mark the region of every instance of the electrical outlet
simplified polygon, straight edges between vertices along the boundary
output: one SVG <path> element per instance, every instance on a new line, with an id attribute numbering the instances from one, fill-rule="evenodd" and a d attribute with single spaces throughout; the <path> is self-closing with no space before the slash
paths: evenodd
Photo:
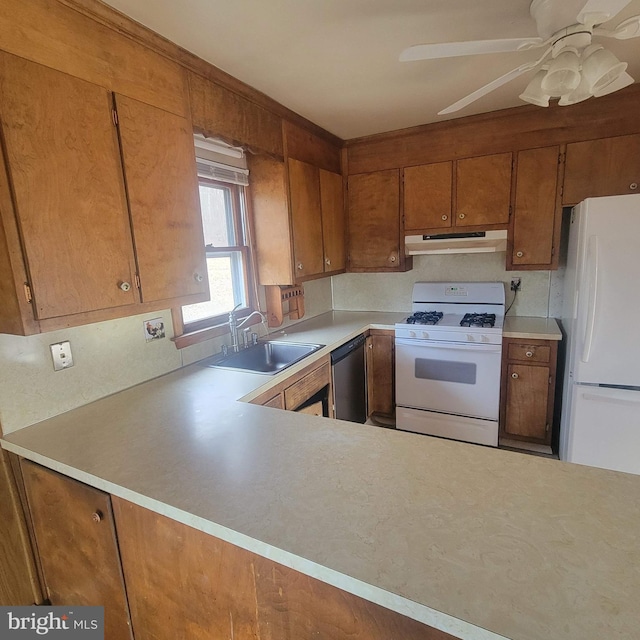
<path id="1" fill-rule="evenodd" d="M 511 281 L 511 291 L 520 291 L 521 287 L 521 278 L 512 278 Z"/>
<path id="2" fill-rule="evenodd" d="M 54 370 L 58 371 L 63 369 L 67 369 L 73 366 L 73 359 L 69 341 L 62 342 L 50 345 L 50 348 L 53 360 Z"/>

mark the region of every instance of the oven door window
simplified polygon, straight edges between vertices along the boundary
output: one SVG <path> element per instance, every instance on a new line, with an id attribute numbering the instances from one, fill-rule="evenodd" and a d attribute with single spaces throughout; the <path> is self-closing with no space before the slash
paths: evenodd
<path id="1" fill-rule="evenodd" d="M 498 421 L 499 413 L 501 345 L 469 345 L 458 343 L 441 344 L 396 339 L 396 401 L 399 406 Z"/>
<path id="2" fill-rule="evenodd" d="M 424 358 L 415 358 L 415 370 L 414 374 L 417 379 L 421 379 L 446 382 L 452 382 L 472 385 L 476 384 L 477 370 L 477 364 L 474 362 L 453 362 L 448 360 L 444 360 Z"/>

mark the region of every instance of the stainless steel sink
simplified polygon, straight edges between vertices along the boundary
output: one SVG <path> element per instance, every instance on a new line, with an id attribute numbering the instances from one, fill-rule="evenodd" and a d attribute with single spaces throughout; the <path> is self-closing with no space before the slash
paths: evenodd
<path id="1" fill-rule="evenodd" d="M 294 364 L 314 352 L 325 346 L 320 344 L 311 344 L 293 343 L 278 341 L 266 341 L 232 354 L 221 360 L 207 363 L 208 367 L 227 369 L 238 369 L 263 374 L 272 375 Z"/>

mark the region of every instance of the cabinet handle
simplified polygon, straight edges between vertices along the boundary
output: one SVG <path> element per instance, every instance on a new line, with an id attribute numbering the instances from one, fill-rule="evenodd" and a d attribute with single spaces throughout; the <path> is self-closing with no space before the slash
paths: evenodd
<path id="1" fill-rule="evenodd" d="M 441 217 L 442 220 L 445 221 L 448 219 L 448 215 L 444 214 Z"/>
<path id="2" fill-rule="evenodd" d="M 194 276 L 195 281 L 199 283 L 203 281 L 204 280 L 203 276 L 199 273 L 195 273 Z"/>
<path id="3" fill-rule="evenodd" d="M 514 372 L 514 373 L 511 374 L 512 379 L 517 379 L 519 378 L 519 374 Z"/>
<path id="4" fill-rule="evenodd" d="M 522 251 L 518 251 L 517 253 L 516 251 L 516 257 L 521 258 L 522 258 L 524 254 L 523 253 Z"/>
<path id="5" fill-rule="evenodd" d="M 458 217 L 460 218 L 458 219 L 464 219 L 466 217 L 464 213 L 460 213 Z"/>
<path id="6" fill-rule="evenodd" d="M 92 515 L 92 521 L 96 523 L 100 523 L 101 522 L 103 518 L 103 514 L 100 510 L 96 510 Z"/>
<path id="7" fill-rule="evenodd" d="M 128 292 L 131 288 L 131 284 L 130 283 L 125 281 L 126 282 L 122 282 L 119 284 L 119 288 L 124 292 Z"/>
<path id="8" fill-rule="evenodd" d="M 331 260 L 328 258 L 327 259 L 326 257 L 325 262 L 329 267 L 331 264 Z"/>
<path id="9" fill-rule="evenodd" d="M 526 355 L 527 358 L 529 358 L 533 357 L 534 354 L 533 351 L 526 351 L 525 355 Z"/>
<path id="10" fill-rule="evenodd" d="M 297 268 L 298 270 L 302 270 L 303 269 L 303 265 L 301 262 L 297 264 Z"/>
<path id="11" fill-rule="evenodd" d="M 632 190 L 636 190 L 638 187 L 638 183 L 634 182 L 630 184 L 629 188 Z"/>

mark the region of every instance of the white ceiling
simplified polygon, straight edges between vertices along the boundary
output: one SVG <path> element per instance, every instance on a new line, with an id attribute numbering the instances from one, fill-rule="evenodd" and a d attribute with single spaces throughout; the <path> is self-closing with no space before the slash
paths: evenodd
<path id="1" fill-rule="evenodd" d="M 536 57 L 537 51 L 483 55 L 399 63 L 398 54 L 412 44 L 537 36 L 536 26 L 529 12 L 529 0 L 181 0 L 105 0 L 108 4 L 340 137 L 346 139 L 525 104 L 517 98 L 531 78 L 531 72 L 515 80 L 456 113 L 445 117 L 436 115 L 438 111 L 513 68 Z M 640 38 L 623 41 L 607 39 L 605 45 L 622 60 L 629 62 L 628 73 L 640 82 Z M 613 26 L 630 16 L 640 14 L 640 0 L 632 0 L 609 24 Z M 574 2 L 580 9 L 586 0 L 555 0 L 564 5 Z"/>

